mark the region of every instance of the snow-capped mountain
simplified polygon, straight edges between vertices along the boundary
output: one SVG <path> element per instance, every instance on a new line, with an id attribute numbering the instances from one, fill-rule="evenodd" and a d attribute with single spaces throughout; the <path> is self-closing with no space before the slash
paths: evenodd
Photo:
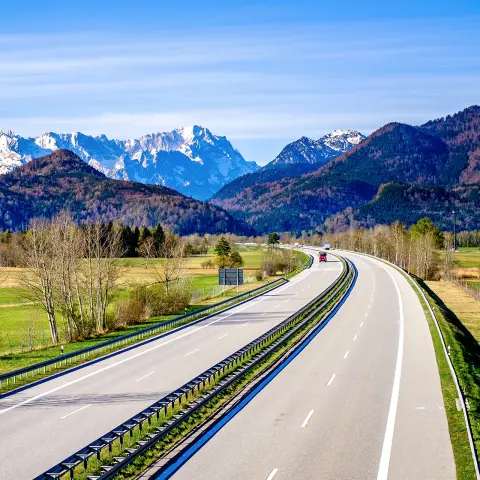
<path id="1" fill-rule="evenodd" d="M 336 130 L 316 140 L 306 137 L 302 137 L 298 140 L 287 145 L 274 160 L 269 163 L 265 168 L 269 169 L 282 166 L 297 164 L 309 164 L 321 166 L 358 144 L 366 137 L 356 130 Z"/>
<path id="2" fill-rule="evenodd" d="M 162 133 L 156 133 L 125 141 L 109 139 L 104 135 L 94 137 L 80 133 L 64 134 L 48 133 L 36 138 L 26 138 L 16 135 L 10 131 L 0 131 L 0 174 L 6 173 L 32 159 L 45 155 L 62 148 L 71 150 L 86 162 L 111 178 L 168 186 L 186 195 L 201 199 L 207 199 L 225 184 L 242 175 L 258 170 L 259 166 L 253 162 L 247 162 L 225 137 L 213 135 L 208 129 L 199 126 L 193 126 Z"/>
<path id="3" fill-rule="evenodd" d="M 324 145 L 337 152 L 342 153 L 359 144 L 362 140 L 366 138 L 365 135 L 361 134 L 359 131 L 350 129 L 351 130 L 335 130 L 329 134 L 322 137 L 318 140 L 324 144 Z"/>

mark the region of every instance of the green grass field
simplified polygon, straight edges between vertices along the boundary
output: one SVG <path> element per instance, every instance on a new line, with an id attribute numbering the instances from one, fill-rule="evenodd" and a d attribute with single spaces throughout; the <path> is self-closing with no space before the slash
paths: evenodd
<path id="1" fill-rule="evenodd" d="M 46 315 L 39 306 L 31 304 L 24 291 L 19 285 L 17 280 L 21 274 L 21 269 L 8 273 L 8 280 L 0 290 L 0 358 L 0 373 L 25 364 L 19 359 L 15 361 L 16 354 L 31 357 L 32 363 L 38 360 L 39 352 L 28 352 L 30 343 L 33 343 L 36 349 L 45 347 L 50 345 L 50 331 Z M 150 284 L 155 281 L 151 266 L 145 269 L 145 261 L 141 258 L 130 258 L 119 260 L 123 269 L 119 287 L 114 291 L 113 303 L 122 299 L 128 298 L 134 285 Z M 211 288 L 218 285 L 218 275 L 216 269 L 202 269 L 201 263 L 214 257 L 213 249 L 209 254 L 190 258 L 187 263 L 186 274 L 190 280 L 192 291 L 201 293 L 200 297 L 208 297 L 218 295 L 218 289 Z M 157 317 L 144 322 L 139 325 L 115 332 L 111 332 L 98 338 L 74 343 L 65 347 L 66 351 L 85 347 L 113 336 L 122 335 L 161 321 L 163 317 Z M 245 276 L 253 275 L 254 271 L 260 267 L 265 251 L 257 248 L 246 250 L 241 248 L 240 251 L 245 262 Z M 201 300 L 201 305 L 219 302 L 221 298 L 216 297 L 208 300 Z M 50 349 L 51 353 L 40 355 L 43 360 L 50 355 L 54 356 L 58 354 L 57 349 Z M 226 291 L 224 296 L 228 297 L 236 295 L 236 288 Z M 240 289 L 240 292 L 258 286 L 258 283 L 253 283 Z M 4 364 L 5 356 L 11 357 L 8 364 L 15 365 L 7 368 Z M 63 336 L 63 328 L 61 320 L 59 326 L 61 336 Z M 193 308 L 199 308 L 198 304 Z"/>
<path id="2" fill-rule="evenodd" d="M 458 250 L 460 251 L 452 253 L 455 266 L 462 268 L 476 267 L 480 267 L 480 248 L 467 247 L 463 247 Z"/>

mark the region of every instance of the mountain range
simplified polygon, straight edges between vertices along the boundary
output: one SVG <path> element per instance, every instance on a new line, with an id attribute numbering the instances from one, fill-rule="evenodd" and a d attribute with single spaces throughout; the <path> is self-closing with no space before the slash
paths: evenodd
<path id="1" fill-rule="evenodd" d="M 210 197 L 225 184 L 242 175 L 256 171 L 260 167 L 254 162 L 247 162 L 225 137 L 213 135 L 207 128 L 195 125 L 190 127 L 176 129 L 170 132 L 145 135 L 137 139 L 125 140 L 108 139 L 105 135 L 91 136 L 80 133 L 62 134 L 49 132 L 35 138 L 24 138 L 8 130 L 0 131 L 0 174 L 7 173 L 35 158 L 41 157 L 59 149 L 68 149 L 87 163 L 111 178 L 167 186 L 185 195 L 202 200 Z"/>
<path id="2" fill-rule="evenodd" d="M 0 229 L 20 229 L 27 226 L 31 219 L 37 217 L 51 218 L 63 210 L 68 210 L 77 221 L 121 222 L 125 225 L 154 226 L 160 223 L 183 235 L 197 232 L 212 233 L 235 232 L 241 234 L 252 234 L 252 229 L 231 217 L 227 212 L 213 205 L 186 197 L 172 189 L 157 185 L 146 185 L 137 182 L 116 180 L 107 177 L 101 172 L 86 163 L 70 150 L 59 149 L 48 155 L 32 160 L 8 173 L 0 176 Z"/>
<path id="3" fill-rule="evenodd" d="M 299 176 L 314 171 L 358 144 L 366 137 L 356 130 L 337 130 L 316 140 L 307 137 L 303 137 L 285 146 L 277 157 L 260 169 L 252 173 L 243 175 L 227 184 L 213 196 L 214 201 L 231 198 L 246 188 L 256 185 Z"/>
<path id="4" fill-rule="evenodd" d="M 452 228 L 452 210 L 457 212 L 458 228 L 480 228 L 480 107 L 472 106 L 460 112 L 416 126 L 393 122 L 385 125 L 365 138 L 356 131 L 336 131 L 316 141 L 304 137 L 286 146 L 270 164 L 240 177 L 225 185 L 206 203 L 189 198 L 170 188 L 111 178 L 122 177 L 125 166 L 108 148 L 118 142 L 76 134 L 63 136 L 52 134 L 35 139 L 24 139 L 6 131 L 0 137 L 0 154 L 4 168 L 14 170 L 0 177 L 0 228 L 20 228 L 35 216 L 52 216 L 65 207 L 79 220 L 120 221 L 125 224 L 148 225 L 163 223 L 180 233 L 207 232 L 267 233 L 272 231 L 335 230 L 393 222 L 398 219 L 410 224 L 425 216 L 430 217 L 443 228 Z M 148 152 L 150 160 L 155 157 L 164 166 L 169 155 L 173 171 L 179 171 L 176 155 L 184 155 L 188 162 L 182 174 L 185 178 L 191 174 L 192 165 L 205 166 L 211 163 L 203 158 L 219 153 L 218 142 L 232 145 L 223 137 L 215 137 L 206 129 L 194 126 L 189 134 L 185 129 L 122 143 L 123 150 Z M 57 150 L 60 140 L 84 153 L 83 158 L 65 149 Z M 88 153 L 95 150 L 90 144 L 105 146 L 104 153 L 94 158 Z M 149 161 L 142 162 L 129 157 L 132 164 L 148 169 Z M 242 160 L 230 161 L 235 156 L 231 151 L 228 163 L 242 165 Z M 26 157 L 39 155 L 54 150 L 51 154 L 32 160 Z M 217 158 L 216 168 L 220 171 L 223 164 Z"/>
<path id="5" fill-rule="evenodd" d="M 225 209 L 237 218 L 246 221 L 259 232 L 312 230 L 320 226 L 331 229 L 344 229 L 350 225 L 367 226 L 380 222 L 389 222 L 399 219 L 411 224 L 423 216 L 435 217 L 444 228 L 451 227 L 451 211 L 458 210 L 459 228 L 480 228 L 479 184 L 480 180 L 480 107 L 472 106 L 457 114 L 428 122 L 420 127 L 397 123 L 390 123 L 377 130 L 355 146 L 311 172 L 282 178 L 270 178 L 261 171 L 241 177 L 226 185 L 211 199 L 212 203 Z"/>

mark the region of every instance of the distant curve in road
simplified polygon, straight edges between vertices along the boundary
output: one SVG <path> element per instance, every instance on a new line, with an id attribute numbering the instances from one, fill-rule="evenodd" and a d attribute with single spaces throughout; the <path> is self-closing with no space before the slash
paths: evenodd
<path id="1" fill-rule="evenodd" d="M 46 382 L 0 400 L 0 479 L 30 479 L 40 474 L 177 388 L 262 334 L 295 312 L 329 286 L 341 272 L 341 262 L 332 258 L 330 262 L 319 265 L 316 260 L 312 267 L 293 278 L 291 282 L 258 298 L 165 337 Z"/>

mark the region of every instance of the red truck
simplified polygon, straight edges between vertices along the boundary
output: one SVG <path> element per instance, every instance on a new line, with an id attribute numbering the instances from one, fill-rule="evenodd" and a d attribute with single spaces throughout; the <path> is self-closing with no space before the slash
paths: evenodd
<path id="1" fill-rule="evenodd" d="M 327 253 L 325 252 L 320 252 L 319 255 L 319 262 L 327 262 Z"/>

